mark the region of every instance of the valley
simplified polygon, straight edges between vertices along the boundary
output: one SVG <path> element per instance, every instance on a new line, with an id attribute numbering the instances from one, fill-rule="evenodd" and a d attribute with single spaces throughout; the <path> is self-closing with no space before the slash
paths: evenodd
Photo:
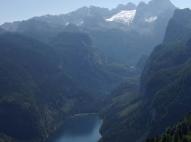
<path id="1" fill-rule="evenodd" d="M 5 23 L 0 26 L 0 142 L 120 142 L 189 142 L 191 136 L 190 123 L 191 99 L 190 95 L 191 71 L 191 9 L 179 9 L 169 0 L 152 0 L 148 2 L 141 2 L 137 5 L 132 3 L 122 4 L 112 9 L 97 7 L 95 6 L 83 7 L 65 14 L 34 17 L 27 20 Z"/>

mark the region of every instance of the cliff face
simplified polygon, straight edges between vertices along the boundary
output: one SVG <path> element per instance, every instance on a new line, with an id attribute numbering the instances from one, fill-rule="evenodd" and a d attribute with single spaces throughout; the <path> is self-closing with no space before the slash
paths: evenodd
<path id="1" fill-rule="evenodd" d="M 191 74 L 190 69 L 190 65 L 191 47 L 190 42 L 191 36 L 189 30 L 191 26 L 191 20 L 187 20 L 191 18 L 191 11 L 187 9 L 182 10 L 176 10 L 176 11 L 173 17 L 170 21 L 167 30 L 165 38 L 163 43 L 157 47 L 152 54 L 146 66 L 142 76 L 142 90 L 144 97 L 146 97 L 150 106 L 153 110 L 151 113 L 152 118 L 151 129 L 151 136 L 156 135 L 162 132 L 169 126 L 184 118 L 183 117 L 191 110 L 189 103 L 191 98 L 189 94 L 190 94 L 190 89 L 189 85 L 191 80 L 190 79 Z"/>
<path id="2" fill-rule="evenodd" d="M 181 120 L 189 113 L 191 109 L 190 105 L 191 100 L 189 83 L 191 83 L 191 64 L 190 60 L 191 54 L 191 46 L 190 41 L 191 37 L 190 32 L 191 23 L 189 19 L 191 18 L 191 11 L 187 9 L 182 10 L 176 10 L 173 17 L 169 23 L 164 41 L 161 45 L 157 46 L 149 58 L 147 62 L 141 77 L 140 90 L 138 100 L 135 97 L 133 101 L 128 102 L 129 98 L 126 100 L 127 104 L 123 104 L 121 99 L 117 101 L 119 103 L 109 107 L 108 111 L 106 111 L 105 120 L 106 121 L 103 127 L 103 141 L 105 142 L 109 141 L 113 142 L 122 141 L 144 141 L 147 137 L 151 137 L 156 136 L 164 132 L 165 129 Z M 126 94 L 126 97 L 132 95 Z M 114 98 L 115 102 L 117 100 L 115 96 Z M 134 96 L 137 93 L 133 92 Z M 121 98 L 124 95 L 120 95 Z"/>

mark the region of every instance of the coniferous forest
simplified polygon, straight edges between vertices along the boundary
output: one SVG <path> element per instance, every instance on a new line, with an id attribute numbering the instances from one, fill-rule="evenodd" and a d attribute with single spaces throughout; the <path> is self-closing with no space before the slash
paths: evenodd
<path id="1" fill-rule="evenodd" d="M 191 11 L 188 4 L 183 8 L 173 0 L 152 0 L 137 3 L 132 1 L 113 7 L 103 8 L 105 6 L 90 6 L 85 3 L 83 7 L 63 13 L 46 15 L 34 15 L 30 18 L 23 20 L 5 21 L 1 23 L 0 28 L 0 142 L 121 142 L 191 142 L 191 21 Z M 4 9 L 0 7 L 0 20 Z M 36 7 L 31 7 L 34 12 Z M 66 3 L 65 8 L 69 8 Z M 180 1 L 184 4 L 185 0 Z M 78 5 L 78 2 L 72 3 Z M 109 4 L 114 4 L 108 1 Z"/>

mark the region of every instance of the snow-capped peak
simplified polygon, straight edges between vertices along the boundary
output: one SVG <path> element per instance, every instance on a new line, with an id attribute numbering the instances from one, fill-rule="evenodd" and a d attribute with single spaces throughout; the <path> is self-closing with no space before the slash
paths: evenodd
<path id="1" fill-rule="evenodd" d="M 157 16 L 153 16 L 151 17 L 145 18 L 145 22 L 150 23 L 156 22 L 155 21 L 159 18 Z"/>
<path id="2" fill-rule="evenodd" d="M 110 18 L 106 19 L 106 21 L 112 22 L 113 21 L 123 23 L 127 23 L 129 25 L 132 23 L 136 14 L 136 10 L 130 10 L 126 11 L 128 10 L 124 10 L 114 15 Z"/>

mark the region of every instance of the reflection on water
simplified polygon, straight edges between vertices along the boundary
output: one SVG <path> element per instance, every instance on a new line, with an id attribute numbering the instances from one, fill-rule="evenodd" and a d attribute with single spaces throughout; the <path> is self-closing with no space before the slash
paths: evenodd
<path id="1" fill-rule="evenodd" d="M 57 133 L 54 137 L 50 142 L 97 142 L 101 137 L 99 130 L 102 124 L 102 120 L 96 115 L 82 115 L 84 116 L 79 116 L 71 118 L 67 120 L 66 121 L 64 127 L 58 132 Z"/>

